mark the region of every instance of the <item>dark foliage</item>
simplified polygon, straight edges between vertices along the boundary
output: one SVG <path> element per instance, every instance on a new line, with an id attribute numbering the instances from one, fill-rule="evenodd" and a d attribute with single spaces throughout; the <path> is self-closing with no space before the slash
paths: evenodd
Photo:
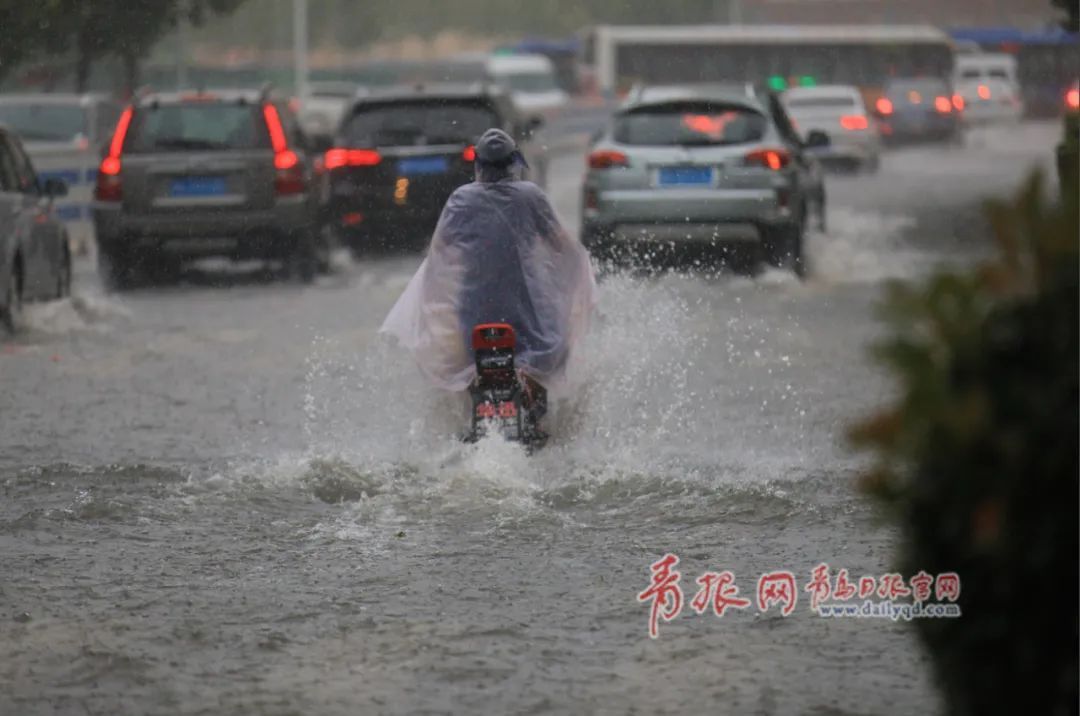
<path id="1" fill-rule="evenodd" d="M 852 431 L 856 444 L 875 449 L 880 459 L 863 486 L 897 517 L 905 536 L 900 566 L 905 573 L 956 571 L 962 577 L 961 619 L 920 619 L 915 625 L 932 658 L 950 713 L 959 716 L 1003 713 L 1076 714 L 1078 699 L 1078 486 L 1078 324 L 1078 231 L 1076 193 L 1063 206 L 1047 207 L 1041 180 L 1036 175 L 1012 204 L 993 203 L 987 209 L 1000 249 L 1000 259 L 969 274 L 942 274 L 920 287 L 893 285 L 884 310 L 893 334 L 876 352 L 900 379 L 901 393 L 896 405 Z"/>

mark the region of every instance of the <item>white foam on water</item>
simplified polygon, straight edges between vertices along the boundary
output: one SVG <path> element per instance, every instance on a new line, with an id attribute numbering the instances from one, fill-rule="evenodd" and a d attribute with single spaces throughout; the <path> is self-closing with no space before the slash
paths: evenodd
<path id="1" fill-rule="evenodd" d="M 131 313 L 123 304 L 112 298 L 103 294 L 91 291 L 80 291 L 67 298 L 47 302 L 26 304 L 24 313 L 26 330 L 29 334 L 62 335 L 83 331 L 106 332 L 110 330 L 118 323 L 127 322 L 131 317 Z"/>
<path id="2" fill-rule="evenodd" d="M 919 251 L 903 240 L 904 233 L 912 229 L 916 222 L 912 217 L 899 216 L 841 208 L 836 208 L 829 211 L 829 230 L 825 233 L 809 232 L 806 238 L 806 249 L 813 279 L 833 283 L 875 283 L 885 279 L 910 277 L 920 275 L 937 259 L 923 251 Z"/>

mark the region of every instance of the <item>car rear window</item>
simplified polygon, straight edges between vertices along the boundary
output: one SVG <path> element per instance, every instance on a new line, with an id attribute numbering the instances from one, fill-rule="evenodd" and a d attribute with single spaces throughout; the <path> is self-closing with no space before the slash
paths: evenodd
<path id="1" fill-rule="evenodd" d="M 78 105 L 69 105 L 46 103 L 13 103 L 0 105 L 0 124 L 5 124 L 25 141 L 52 141 L 65 142 L 75 140 L 78 136 L 87 134 L 87 121 L 85 109 Z"/>
<path id="2" fill-rule="evenodd" d="M 502 74 L 497 77 L 498 82 L 513 92 L 546 92 L 558 89 L 553 73 L 538 71 L 532 72 L 518 72 Z"/>
<path id="3" fill-rule="evenodd" d="M 834 96 L 807 96 L 786 98 L 784 103 L 790 109 L 852 109 L 858 105 L 852 96 Z"/>
<path id="4" fill-rule="evenodd" d="M 490 106 L 472 101 L 409 101 L 360 106 L 347 120 L 342 131 L 343 137 L 350 146 L 382 147 L 387 146 L 408 146 L 424 144 L 451 144 L 475 142 L 487 129 L 501 124 L 495 112 Z"/>
<path id="5" fill-rule="evenodd" d="M 613 138 L 621 144 L 651 146 L 690 145 L 723 145 L 756 142 L 763 137 L 767 124 L 766 116 L 747 107 L 714 103 L 689 102 L 676 102 L 633 109 L 616 116 Z"/>
<path id="6" fill-rule="evenodd" d="M 136 112 L 125 143 L 125 152 L 168 152 L 172 151 L 261 149 L 270 147 L 269 133 L 256 107 L 249 104 L 217 102 L 194 102 L 185 104 L 164 104 L 142 108 Z"/>
<path id="7" fill-rule="evenodd" d="M 892 100 L 905 100 L 917 95 L 921 99 L 928 99 L 932 104 L 934 97 L 950 94 L 948 86 L 941 80 L 917 80 L 896 82 L 889 85 L 886 90 L 886 95 Z"/>

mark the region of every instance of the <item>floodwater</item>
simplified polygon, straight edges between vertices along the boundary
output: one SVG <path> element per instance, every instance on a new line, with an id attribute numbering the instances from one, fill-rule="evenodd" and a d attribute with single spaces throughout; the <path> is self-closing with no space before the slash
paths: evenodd
<path id="1" fill-rule="evenodd" d="M 310 288 L 262 280 L 262 273 L 195 268 L 177 285 L 105 296 L 88 264 L 79 265 L 74 299 L 31 308 L 29 334 L 0 345 L 0 714 L 674 713 L 827 714 L 935 713 L 940 709 L 926 661 L 907 624 L 880 619 L 823 619 L 810 611 L 806 592 L 791 616 L 752 608 L 698 616 L 689 606 L 701 572 L 732 570 L 741 596 L 752 597 L 762 572 L 790 569 L 801 587 L 821 561 L 857 576 L 889 573 L 898 537 L 854 488 L 861 459 L 844 445 L 845 426 L 889 398 L 892 384 L 867 358 L 866 347 L 881 331 L 872 311 L 886 279 L 923 276 L 941 263 L 969 263 L 989 250 L 977 202 L 1012 190 L 1031 165 L 1048 163 L 1056 137 L 1053 124 L 977 132 L 963 149 L 909 148 L 887 155 L 880 175 L 830 179 L 830 229 L 808 239 L 813 275 L 804 284 L 777 270 L 759 276 L 621 275 L 604 279 L 581 392 L 555 410 L 551 445 L 531 458 L 496 439 L 463 446 L 453 407 L 427 389 L 408 362 L 375 332 L 419 261 L 413 256 L 343 261 L 339 272 Z M 635 598 L 649 583 L 649 566 L 667 552 L 679 555 L 684 612 L 648 638 L 648 606 Z M 550 190 L 567 223 L 576 229 L 582 156 L 557 157 Z"/>

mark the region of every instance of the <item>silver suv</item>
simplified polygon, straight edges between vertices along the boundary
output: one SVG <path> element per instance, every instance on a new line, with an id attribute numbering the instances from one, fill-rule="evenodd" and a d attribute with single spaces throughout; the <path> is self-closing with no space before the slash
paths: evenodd
<path id="1" fill-rule="evenodd" d="M 811 210 L 824 217 L 825 193 L 820 166 L 808 153 L 775 95 L 756 96 L 752 89 L 740 87 L 692 86 L 646 88 L 637 92 L 616 112 L 610 127 L 597 137 L 589 153 L 583 203 L 583 242 L 595 253 L 617 257 L 625 248 L 644 249 L 644 256 L 655 257 L 666 247 L 679 256 L 695 249 L 756 264 L 760 257 L 777 266 L 788 265 L 799 275 L 804 275 L 803 238 Z M 828 137 L 815 137 L 814 143 L 828 143 Z"/>
<path id="2" fill-rule="evenodd" d="M 183 260 L 217 255 L 237 259 L 273 259 L 293 261 L 303 279 L 310 280 L 320 265 L 328 264 L 328 247 L 321 243 L 315 165 L 290 108 L 264 90 L 157 94 L 142 98 L 124 110 L 99 168 L 93 205 L 100 268 L 107 284 L 122 288 L 134 274 L 175 270 Z"/>

